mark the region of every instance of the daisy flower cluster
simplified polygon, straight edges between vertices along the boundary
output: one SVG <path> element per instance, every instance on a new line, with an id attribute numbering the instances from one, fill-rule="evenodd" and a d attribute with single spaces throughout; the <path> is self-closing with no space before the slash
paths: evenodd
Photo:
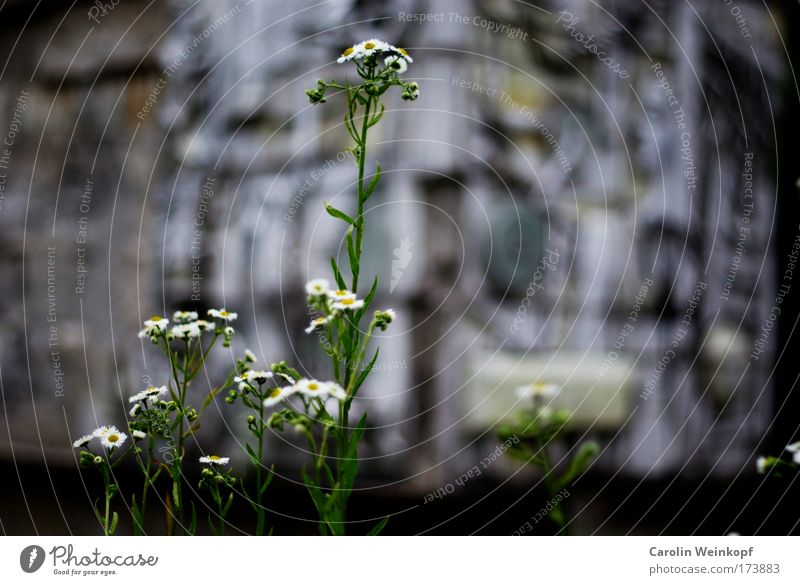
<path id="1" fill-rule="evenodd" d="M 105 492 L 104 504 L 95 503 L 95 511 L 102 524 L 104 535 L 109 536 L 115 533 L 119 518 L 118 513 L 111 510 L 111 502 L 118 493 L 119 489 L 112 475 L 112 469 L 121 463 L 132 447 L 129 442 L 127 450 L 121 451 L 122 447 L 128 442 L 128 435 L 112 425 L 98 427 L 91 433 L 78 438 L 73 443 L 74 448 L 81 449 L 79 462 L 82 467 L 93 467 L 100 471 L 104 480 Z M 92 451 L 91 446 L 94 441 L 98 441 L 104 450 L 99 453 Z M 143 434 L 133 431 L 133 440 L 137 441 L 143 438 Z"/>
<path id="2" fill-rule="evenodd" d="M 128 438 L 128 435 L 113 426 L 100 426 L 91 433 L 83 436 L 74 441 L 73 448 L 80 448 L 91 453 L 89 446 L 94 440 L 98 440 L 102 446 L 110 453 L 124 445 Z"/>
<path id="3" fill-rule="evenodd" d="M 353 321 L 358 321 L 361 315 L 360 311 L 365 308 L 365 300 L 358 298 L 356 294 L 346 289 L 335 289 L 331 288 L 328 281 L 320 278 L 309 281 L 306 285 L 309 306 L 322 315 L 312 319 L 309 326 L 305 328 L 305 332 L 310 334 L 333 322 L 341 316 L 345 316 L 352 312 L 357 312 Z M 391 322 L 396 319 L 396 313 L 392 308 L 380 311 L 375 311 L 373 318 L 374 326 L 384 331 Z"/>
<path id="4" fill-rule="evenodd" d="M 413 63 L 413 60 L 406 50 L 395 46 L 378 39 L 368 39 L 345 49 L 336 62 L 340 64 L 355 60 L 360 61 L 371 58 L 382 59 L 385 66 L 391 68 L 398 73 L 403 73 L 408 69 L 408 64 Z"/>
<path id="5" fill-rule="evenodd" d="M 214 333 L 215 337 L 222 336 L 224 346 L 229 347 L 235 331 L 229 324 L 239 316 L 235 313 L 222 309 L 209 309 L 207 314 L 210 319 L 199 319 L 198 312 L 179 310 L 174 312 L 173 317 L 174 324 L 170 327 L 170 320 L 165 317 L 156 315 L 144 321 L 144 326 L 138 335 L 140 339 L 148 338 L 154 343 L 158 343 L 163 340 L 168 343 L 174 340 L 188 341 L 198 339 L 206 332 Z"/>
<path id="6" fill-rule="evenodd" d="M 170 414 L 179 410 L 177 402 L 173 400 L 164 400 L 168 393 L 168 388 L 164 386 L 159 387 L 151 386 L 129 398 L 129 402 L 132 406 L 129 412 L 131 419 L 129 426 L 134 433 L 140 433 L 142 439 L 149 435 L 163 439 L 168 439 L 174 424 Z M 195 409 L 186 406 L 184 410 L 184 416 L 190 421 L 196 420 L 198 415 Z"/>
<path id="7" fill-rule="evenodd" d="M 390 44 L 379 39 L 372 38 L 355 44 L 345 49 L 336 61 L 340 64 L 353 63 L 364 82 L 358 89 L 362 89 L 370 96 L 381 96 L 391 85 L 399 85 L 402 89 L 402 99 L 409 101 L 419 98 L 419 85 L 415 82 L 408 82 L 400 80 L 398 76 L 406 72 L 413 59 L 405 49 Z M 317 87 L 305 91 L 311 103 L 324 103 L 326 99 L 326 92 L 330 89 L 348 89 L 343 86 L 318 80 Z"/>

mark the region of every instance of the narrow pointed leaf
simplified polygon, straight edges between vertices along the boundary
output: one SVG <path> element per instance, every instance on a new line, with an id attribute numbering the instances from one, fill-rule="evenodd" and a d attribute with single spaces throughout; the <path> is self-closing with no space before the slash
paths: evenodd
<path id="1" fill-rule="evenodd" d="M 354 223 L 353 218 L 329 204 L 328 202 L 323 202 L 325 208 L 329 215 L 333 217 L 344 221 L 351 225 Z"/>
<path id="2" fill-rule="evenodd" d="M 367 535 L 370 536 L 375 536 L 379 535 L 388 522 L 389 518 L 388 516 L 384 518 L 369 531 Z"/>

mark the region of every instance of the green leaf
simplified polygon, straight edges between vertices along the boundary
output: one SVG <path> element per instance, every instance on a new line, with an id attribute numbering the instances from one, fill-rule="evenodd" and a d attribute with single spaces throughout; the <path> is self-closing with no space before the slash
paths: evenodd
<path id="1" fill-rule="evenodd" d="M 177 482 L 173 482 L 172 490 L 173 504 L 176 509 L 180 509 L 181 506 L 179 485 L 179 481 L 175 481 Z"/>
<path id="2" fill-rule="evenodd" d="M 361 440 L 365 432 L 367 421 L 367 414 L 368 413 L 364 412 L 361 417 L 351 437 L 352 455 L 355 456 L 358 442 Z"/>
<path id="3" fill-rule="evenodd" d="M 381 170 L 380 163 L 376 162 L 377 169 L 375 174 L 369 184 L 367 188 L 364 192 L 362 201 L 366 201 L 370 197 L 376 186 L 380 178 Z"/>
<path id="4" fill-rule="evenodd" d="M 381 108 L 380 112 L 372 116 L 369 122 L 368 126 L 371 127 L 377 124 L 382 118 L 384 114 L 385 110 L 385 106 L 382 104 L 380 104 Z"/>
<path id="5" fill-rule="evenodd" d="M 263 495 L 266 491 L 272 481 L 274 477 L 274 463 L 269 469 L 267 477 L 263 482 L 259 489 L 259 495 Z"/>
<path id="6" fill-rule="evenodd" d="M 349 228 L 345 236 L 346 244 L 349 258 L 350 266 L 354 281 L 355 281 L 359 272 L 359 261 L 352 234 L 352 228 Z"/>
<path id="7" fill-rule="evenodd" d="M 368 532 L 367 536 L 375 536 L 379 535 L 388 522 L 390 518 L 388 516 L 384 518 L 377 524 Z"/>
<path id="8" fill-rule="evenodd" d="M 197 515 L 195 506 L 194 502 L 191 502 L 191 519 L 188 531 L 188 535 L 192 535 L 196 534 L 197 528 Z"/>
<path id="9" fill-rule="evenodd" d="M 228 512 L 233 502 L 234 499 L 234 495 L 232 491 L 229 495 L 229 496 L 225 505 L 223 506 L 222 511 L 222 517 L 224 518 L 225 516 Z"/>
<path id="10" fill-rule="evenodd" d="M 364 299 L 364 304 L 362 308 L 357 312 L 354 319 L 354 323 L 358 324 L 363 316 L 367 311 L 376 293 L 378 284 L 378 280 L 377 275 L 374 279 L 372 286 L 368 294 Z"/>
<path id="11" fill-rule="evenodd" d="M 373 357 L 368 364 L 360 373 L 355 383 L 352 396 L 355 396 L 358 390 L 371 372 L 377 359 L 379 352 L 379 348 L 377 348 Z"/>
<path id="12" fill-rule="evenodd" d="M 256 454 L 252 448 L 249 444 L 250 443 L 246 443 L 245 445 L 247 453 L 250 457 L 252 465 L 260 465 L 261 463 Z"/>
<path id="13" fill-rule="evenodd" d="M 571 483 L 586 470 L 599 451 L 599 446 L 592 440 L 581 445 L 571 462 L 567 470 L 557 483 L 557 492 Z"/>
<path id="14" fill-rule="evenodd" d="M 335 258 L 331 257 L 330 261 L 335 279 L 337 284 L 340 289 L 347 289 L 345 281 L 340 271 L 336 262 Z"/>
<path id="15" fill-rule="evenodd" d="M 342 469 L 341 476 L 342 477 L 340 489 L 338 495 L 342 502 L 346 501 L 349 496 L 359 469 L 358 452 L 358 445 L 363 437 L 365 431 L 367 420 L 367 413 L 365 412 L 361 417 L 357 425 L 348 440 L 343 459 L 338 462 Z"/>
<path id="16" fill-rule="evenodd" d="M 326 518 L 326 504 L 325 497 L 321 490 L 307 473 L 304 468 L 301 472 L 302 479 L 311 497 L 320 518 L 321 519 Z"/>
<path id="17" fill-rule="evenodd" d="M 327 463 L 323 463 L 323 470 L 325 471 L 328 482 L 332 485 L 336 483 L 335 477 L 330 467 Z"/>
<path id="18" fill-rule="evenodd" d="M 354 223 L 353 218 L 324 201 L 323 203 L 325 208 L 329 215 L 335 218 L 342 220 L 351 225 Z"/>
<path id="19" fill-rule="evenodd" d="M 112 535 L 115 533 L 117 527 L 118 521 L 119 519 L 118 514 L 115 510 L 112 515 L 112 520 L 109 529 L 109 534 Z"/>

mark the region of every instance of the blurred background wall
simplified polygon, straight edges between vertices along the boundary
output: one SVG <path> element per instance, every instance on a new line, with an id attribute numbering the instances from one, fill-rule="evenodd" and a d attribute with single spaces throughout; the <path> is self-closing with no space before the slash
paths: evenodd
<path id="1" fill-rule="evenodd" d="M 788 71 L 784 8 L 741 0 L 736 14 L 723 2 L 460 1 L 310 2 L 180 0 L 52 3 L 6 0 L 0 7 L 0 107 L 5 144 L 0 211 L 0 379 L 3 401 L 0 460 L 15 506 L 0 514 L 5 532 L 80 532 L 91 520 L 69 440 L 104 421 L 123 424 L 127 396 L 166 375 L 154 352 L 135 335 L 150 314 L 222 306 L 239 312 L 236 352 L 250 346 L 263 364 L 283 359 L 321 377 L 326 364 L 307 335 L 303 285 L 310 278 L 328 274 L 328 256 L 340 253 L 340 226 L 323 212 L 322 199 L 349 208 L 355 174 L 337 100 L 312 108 L 302 92 L 318 79 L 344 75 L 334 58 L 353 41 L 375 36 L 408 48 L 415 60 L 407 75 L 420 81 L 421 98 L 408 104 L 392 96 L 369 152 L 386 169 L 369 213 L 365 273 L 379 275 L 379 304 L 396 308 L 400 321 L 381 340 L 381 360 L 359 406 L 372 414 L 359 506 L 377 501 L 398 515 L 397 531 L 418 532 L 442 524 L 443 531 L 511 529 L 535 478 L 500 462 L 478 483 L 441 506 L 438 521 L 416 509 L 425 494 L 449 482 L 498 444 L 492 429 L 516 407 L 515 386 L 543 378 L 564 386 L 558 402 L 574 410 L 573 436 L 599 439 L 604 449 L 575 502 L 586 530 L 666 530 L 657 512 L 695 488 L 693 504 L 704 510 L 735 479 L 732 497 L 745 499 L 753 487 L 753 464 L 784 394 L 775 391 L 775 350 L 781 345 L 773 314 L 783 262 L 778 240 L 776 140 L 783 122 Z M 242 422 L 221 407 L 198 441 L 236 455 Z M 269 451 L 287 477 L 274 489 L 305 498 L 292 481 L 303 458 L 278 436 Z M 710 521 L 689 508 L 674 530 L 724 530 L 733 520 L 723 508 Z M 211 365 L 209 376 L 229 364 L 232 354 Z M 640 504 L 625 507 L 620 485 Z M 608 57 L 599 60 L 587 35 Z"/>

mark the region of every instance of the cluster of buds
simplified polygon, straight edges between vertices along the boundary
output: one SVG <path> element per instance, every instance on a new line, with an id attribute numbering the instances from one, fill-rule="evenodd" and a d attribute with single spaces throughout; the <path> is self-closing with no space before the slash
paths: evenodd
<path id="1" fill-rule="evenodd" d="M 214 466 L 207 466 L 202 469 L 201 478 L 198 484 L 198 489 L 206 489 L 212 482 L 218 486 L 222 486 L 233 487 L 236 483 L 236 478 L 231 475 L 228 471 L 222 472 Z"/>
<path id="2" fill-rule="evenodd" d="M 388 309 L 384 310 L 376 310 L 374 314 L 373 320 L 376 328 L 380 329 L 382 331 L 386 331 L 388 327 L 396 318 L 396 312 L 392 309 Z"/>
<path id="3" fill-rule="evenodd" d="M 267 424 L 270 428 L 283 432 L 287 424 L 298 432 L 305 433 L 310 431 L 313 421 L 306 415 L 291 409 L 287 408 L 280 411 L 272 413 L 268 419 Z"/>
<path id="4" fill-rule="evenodd" d="M 402 99 L 406 101 L 412 101 L 416 100 L 419 96 L 419 87 L 418 83 L 414 82 L 408 83 L 403 83 L 403 90 L 401 96 Z"/>

